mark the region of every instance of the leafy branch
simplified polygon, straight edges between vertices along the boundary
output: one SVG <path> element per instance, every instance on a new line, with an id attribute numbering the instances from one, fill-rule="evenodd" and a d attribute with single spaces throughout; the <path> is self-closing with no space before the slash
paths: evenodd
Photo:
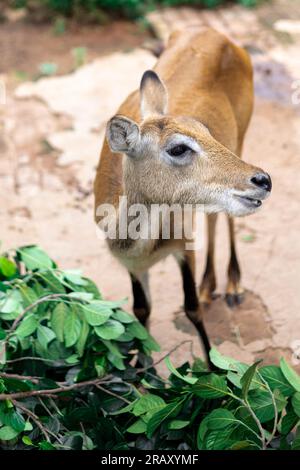
<path id="1" fill-rule="evenodd" d="M 27 245 L 0 257 L 0 447 L 19 449 L 34 447 L 42 450 L 59 449 L 130 449 L 143 446 L 147 449 L 199 449 L 203 450 L 250 449 L 300 449 L 300 377 L 282 358 L 280 365 L 264 366 L 258 362 L 249 366 L 226 356 L 213 349 L 210 355 L 216 370 L 210 372 L 201 360 L 194 355 L 191 340 L 184 340 L 156 360 L 151 357 L 152 352 L 160 350 L 157 343 L 137 320 L 122 308 L 122 303 L 104 300 L 95 284 L 76 270 L 60 270 L 52 259 L 38 247 Z M 191 362 L 175 367 L 170 360 L 170 355 L 187 343 L 191 346 Z M 170 373 L 168 378 L 158 375 L 157 367 L 164 360 Z"/>

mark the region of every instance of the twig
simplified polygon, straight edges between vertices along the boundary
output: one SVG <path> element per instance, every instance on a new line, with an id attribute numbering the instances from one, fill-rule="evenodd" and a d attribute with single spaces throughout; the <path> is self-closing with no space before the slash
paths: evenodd
<path id="1" fill-rule="evenodd" d="M 57 413 L 58 414 L 61 416 L 63 416 L 63 414 L 59 408 L 58 407 L 54 400 L 50 397 L 49 400 L 50 403 Z M 57 398 L 56 395 L 55 398 Z"/>
<path id="2" fill-rule="evenodd" d="M 244 399 L 246 400 L 240 398 L 235 395 L 231 395 L 244 406 L 246 407 L 254 420 L 257 426 L 260 433 L 260 438 L 262 445 L 262 450 L 266 450 L 266 444 L 264 431 L 259 420 L 249 404 L 248 400 Z"/>
<path id="3" fill-rule="evenodd" d="M 82 435 L 83 440 L 83 444 L 86 448 L 87 450 L 88 446 L 87 437 L 85 430 L 85 429 L 82 422 L 80 422 L 80 426 L 83 436 Z"/>
<path id="4" fill-rule="evenodd" d="M 23 375 L 0 372 L 0 377 L 6 378 L 9 379 L 26 380 L 30 381 L 35 384 L 38 384 L 40 380 L 43 380 L 43 377 L 39 377 L 35 376 L 36 377 L 31 376 L 27 376 Z M 63 382 L 56 382 L 59 386 L 63 386 L 67 385 L 67 382 L 65 381 Z"/>
<path id="5" fill-rule="evenodd" d="M 262 376 L 258 370 L 258 374 L 263 383 L 265 384 L 271 396 L 272 402 L 274 409 L 274 420 L 273 429 L 271 433 L 271 435 L 268 440 L 267 438 L 266 447 L 267 447 L 273 439 L 276 433 L 278 422 L 278 412 L 276 403 L 274 395 L 268 383 Z"/>
<path id="6" fill-rule="evenodd" d="M 194 342 L 191 340 L 185 340 L 181 342 L 178 345 L 173 348 L 167 353 L 161 357 L 161 358 L 154 362 L 150 365 L 146 367 L 137 369 L 137 373 L 141 373 L 147 370 L 152 368 L 160 363 L 166 358 L 177 350 L 183 345 L 188 343 L 192 344 Z"/>
<path id="7" fill-rule="evenodd" d="M 40 404 L 45 410 L 49 415 L 52 418 L 54 418 L 54 416 L 44 402 L 41 398 L 42 397 L 38 397 L 38 400 Z"/>
<path id="8" fill-rule="evenodd" d="M 100 390 L 123 401 L 128 404 L 131 404 L 131 402 L 123 397 L 118 395 L 115 393 L 107 389 L 106 389 L 98 384 L 94 385 Z"/>
<path id="9" fill-rule="evenodd" d="M 26 380 L 30 381 L 35 384 L 36 384 L 42 379 L 38 377 L 28 376 L 24 376 L 17 374 L 13 374 L 2 372 L 0 372 L 0 377 L 9 379 Z"/>
<path id="10" fill-rule="evenodd" d="M 33 360 L 52 363 L 58 364 L 59 361 L 57 360 L 48 359 L 39 357 L 29 356 L 24 356 L 19 358 L 11 359 L 6 361 L 6 364 L 10 364 L 27 360 Z"/>
<path id="11" fill-rule="evenodd" d="M 255 413 L 252 409 L 247 399 L 245 402 L 246 406 L 254 420 L 259 430 L 261 435 L 262 449 L 265 450 L 266 450 L 266 443 L 264 430 L 258 418 Z"/>
<path id="12" fill-rule="evenodd" d="M 14 400 L 12 400 L 13 404 L 18 408 L 21 410 L 31 418 L 39 428 L 45 437 L 47 441 L 47 442 L 51 442 L 50 437 L 49 439 L 49 434 L 51 435 L 52 433 L 43 426 L 37 415 L 36 415 L 31 411 L 24 406 L 19 404 L 19 403 Z M 55 435 L 53 436 L 56 438 L 57 438 Z"/>
<path id="13" fill-rule="evenodd" d="M 66 392 L 81 388 L 88 386 L 95 386 L 101 383 L 106 383 L 108 382 L 101 379 L 94 379 L 82 382 L 81 382 L 67 386 L 58 387 L 53 389 L 35 390 L 28 391 L 24 392 L 19 392 L 8 394 L 4 393 L 0 394 L 0 401 L 8 399 L 21 399 L 34 396 L 41 396 L 50 395 L 52 396 L 58 393 Z"/>

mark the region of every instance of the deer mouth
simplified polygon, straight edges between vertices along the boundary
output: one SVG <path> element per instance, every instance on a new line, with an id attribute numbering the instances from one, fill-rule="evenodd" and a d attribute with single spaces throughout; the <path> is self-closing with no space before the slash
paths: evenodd
<path id="1" fill-rule="evenodd" d="M 254 209 L 260 207 L 262 204 L 262 200 L 255 198 L 254 198 L 247 196 L 235 195 L 235 196 L 239 201 L 243 203 L 243 205 L 247 207 L 248 208 Z"/>

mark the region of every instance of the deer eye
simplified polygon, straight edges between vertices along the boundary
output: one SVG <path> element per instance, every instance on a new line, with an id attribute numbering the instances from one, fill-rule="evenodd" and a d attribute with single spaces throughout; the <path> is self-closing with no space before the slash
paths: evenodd
<path id="1" fill-rule="evenodd" d="M 187 151 L 192 150 L 187 145 L 183 144 L 179 145 L 177 145 L 168 150 L 167 149 L 167 153 L 171 156 L 175 157 L 179 157 L 186 153 Z"/>

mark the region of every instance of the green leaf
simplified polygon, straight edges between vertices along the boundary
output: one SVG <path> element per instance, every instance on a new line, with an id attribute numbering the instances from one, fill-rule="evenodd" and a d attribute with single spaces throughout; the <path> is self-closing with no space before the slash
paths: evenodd
<path id="1" fill-rule="evenodd" d="M 25 430 L 25 424 L 26 424 L 25 420 L 21 414 L 20 415 L 19 411 L 13 411 L 11 415 L 10 420 L 9 426 L 11 426 L 15 431 L 20 432 Z"/>
<path id="2" fill-rule="evenodd" d="M 76 285 L 82 286 L 86 286 L 87 285 L 87 281 L 82 278 L 82 275 L 80 270 L 73 269 L 75 270 L 64 270 L 62 273 L 65 279 Z"/>
<path id="3" fill-rule="evenodd" d="M 221 376 L 212 373 L 205 376 L 200 377 L 197 382 L 192 389 L 195 394 L 200 397 L 208 399 L 219 398 L 228 394 L 227 386 L 225 378 Z"/>
<path id="4" fill-rule="evenodd" d="M 297 392 L 293 395 L 292 400 L 292 404 L 294 411 L 299 418 L 300 416 L 300 392 Z"/>
<path id="5" fill-rule="evenodd" d="M 128 325 L 127 330 L 130 333 L 135 337 L 141 340 L 144 340 L 148 338 L 148 332 L 140 322 L 134 321 L 134 322 Z"/>
<path id="6" fill-rule="evenodd" d="M 22 442 L 26 445 L 30 446 L 34 446 L 33 442 L 32 441 L 29 437 L 25 435 L 25 436 L 22 437 Z"/>
<path id="7" fill-rule="evenodd" d="M 268 365 L 270 366 L 265 366 L 259 369 L 259 372 L 263 378 L 267 381 L 272 391 L 275 389 L 279 389 L 283 394 L 283 395 L 287 397 L 291 396 L 294 392 L 294 388 L 289 384 L 279 367 L 272 365 Z"/>
<path id="8" fill-rule="evenodd" d="M 17 291 L 10 291 L 5 298 L 1 301 L 0 306 L 1 317 L 4 319 L 15 319 L 22 311 L 22 298 L 19 292 Z M 10 317 L 6 317 L 2 314 L 10 314 L 12 313 L 14 314 Z"/>
<path id="9" fill-rule="evenodd" d="M 201 450 L 203 447 L 203 443 L 205 436 L 208 431 L 208 427 L 209 415 L 206 415 L 202 420 L 198 429 L 197 436 L 197 448 Z"/>
<path id="10" fill-rule="evenodd" d="M 116 356 L 110 352 L 109 352 L 107 356 L 108 359 L 111 364 L 119 370 L 125 370 L 126 368 L 126 367 L 122 358 Z"/>
<path id="11" fill-rule="evenodd" d="M 18 338 L 24 338 L 31 335 L 31 334 L 35 332 L 38 326 L 38 322 L 34 314 L 29 314 L 24 317 L 24 318 L 20 323 L 15 332 L 15 333 Z"/>
<path id="12" fill-rule="evenodd" d="M 250 367 L 246 364 L 240 363 L 239 362 L 234 364 L 234 367 L 236 371 L 230 369 L 227 373 L 227 379 L 232 383 L 238 388 L 242 389 L 241 379 L 242 377 L 248 369 Z M 266 386 L 262 381 L 259 376 L 257 372 L 256 371 L 249 386 L 249 390 L 259 389 L 264 390 L 266 390 Z"/>
<path id="13" fill-rule="evenodd" d="M 252 392 L 249 396 L 248 400 L 251 407 L 261 423 L 267 422 L 273 419 L 275 415 L 274 407 L 271 395 L 268 391 L 259 391 L 257 390 Z M 286 405 L 287 399 L 277 390 L 274 392 L 274 396 L 278 412 L 282 411 L 282 410 Z"/>
<path id="14" fill-rule="evenodd" d="M 154 338 L 148 333 L 148 337 L 144 340 L 143 341 L 142 345 L 145 352 L 146 352 L 149 356 L 152 351 L 159 352 L 161 351 L 160 345 L 156 342 Z"/>
<path id="15" fill-rule="evenodd" d="M 229 432 L 224 433 L 224 430 L 217 430 L 213 431 L 210 431 L 210 432 L 206 434 L 204 441 L 205 449 L 208 450 L 225 450 L 230 448 L 235 442 L 236 441 L 231 438 L 230 439 L 230 434 L 227 433 Z"/>
<path id="16" fill-rule="evenodd" d="M 95 300 L 91 303 L 94 305 L 96 305 L 103 310 L 110 309 L 116 309 L 121 307 L 121 306 L 124 302 L 124 300 L 118 301 L 119 302 L 114 301 L 100 300 Z"/>
<path id="17" fill-rule="evenodd" d="M 4 427 L 0 428 L 0 440 L 8 441 L 13 439 L 18 436 L 19 432 L 13 429 L 12 427 L 8 426 L 2 426 Z"/>
<path id="18" fill-rule="evenodd" d="M 27 247 L 18 249 L 17 251 L 25 265 L 28 270 L 48 269 L 53 267 L 53 262 L 45 252 L 39 248 L 35 246 Z"/>
<path id="19" fill-rule="evenodd" d="M 232 450 L 247 450 L 256 449 L 260 449 L 260 447 L 255 442 L 248 440 L 244 440 L 242 441 L 238 441 L 233 444 L 229 449 Z"/>
<path id="20" fill-rule="evenodd" d="M 37 276 L 43 280 L 51 290 L 51 293 L 62 293 L 62 294 L 66 292 L 64 287 L 61 283 L 59 279 L 50 271 L 46 271 L 44 272 L 39 272 L 38 271 Z"/>
<path id="21" fill-rule="evenodd" d="M 296 431 L 295 436 L 295 437 L 292 443 L 292 450 L 300 450 L 300 430 L 299 425 Z"/>
<path id="22" fill-rule="evenodd" d="M 49 450 L 57 450 L 56 447 L 49 442 L 47 441 L 43 441 L 39 442 L 39 448 L 42 450 L 48 451 Z"/>
<path id="23" fill-rule="evenodd" d="M 136 403 L 137 399 L 136 400 L 131 403 L 130 403 L 126 406 L 116 411 L 112 411 L 110 414 L 114 416 L 115 416 L 126 413 L 131 412 L 135 403 Z"/>
<path id="24" fill-rule="evenodd" d="M 186 427 L 190 424 L 190 421 L 184 420 L 175 419 L 169 422 L 168 429 L 173 430 L 178 430 L 182 429 Z"/>
<path id="25" fill-rule="evenodd" d="M 208 371 L 207 365 L 203 359 L 201 358 L 195 358 L 193 363 L 192 366 L 192 372 L 198 374 L 200 373 L 201 374 Z"/>
<path id="26" fill-rule="evenodd" d="M 68 307 L 65 303 L 61 302 L 55 306 L 55 307 L 51 315 L 51 326 L 56 335 L 57 339 L 61 342 L 65 341 L 64 340 L 64 326 L 67 315 L 69 315 L 70 311 Z"/>
<path id="27" fill-rule="evenodd" d="M 81 327 L 81 323 L 79 318 L 77 314 L 74 310 L 70 310 L 66 316 L 64 324 L 64 331 L 65 345 L 67 348 L 73 346 L 78 340 L 80 335 Z"/>
<path id="28" fill-rule="evenodd" d="M 25 430 L 25 427 L 26 423 L 23 417 L 20 413 L 20 412 L 13 408 L 10 408 L 5 410 L 5 412 L 1 412 L 0 414 L 0 418 L 3 423 L 4 424 L 12 428 L 19 433 Z"/>
<path id="29" fill-rule="evenodd" d="M 28 421 L 26 421 L 24 431 L 32 431 L 33 429 L 33 428 L 32 424 Z"/>
<path id="30" fill-rule="evenodd" d="M 120 323 L 114 320 L 108 320 L 106 323 L 100 326 L 95 327 L 95 331 L 98 336 L 103 339 L 109 340 L 116 339 L 122 334 L 126 331 L 125 330 L 124 326 Z"/>
<path id="31" fill-rule="evenodd" d="M 169 356 L 168 355 L 165 359 L 165 362 L 170 372 L 177 377 L 187 383 L 191 384 L 195 384 L 198 380 L 198 378 L 186 376 L 184 376 L 181 374 L 179 372 L 172 364 Z"/>
<path id="32" fill-rule="evenodd" d="M 126 357 L 121 353 L 121 352 L 118 347 L 117 343 L 111 342 L 113 341 L 103 340 L 103 344 L 105 344 L 105 345 L 111 353 L 113 355 L 117 357 L 122 359 Z"/>
<path id="33" fill-rule="evenodd" d="M 163 408 L 156 412 L 151 418 L 147 424 L 147 435 L 150 439 L 152 437 L 154 433 L 161 424 L 168 418 L 174 417 L 177 416 L 180 411 L 181 411 L 183 400 L 178 400 L 167 405 Z"/>
<path id="34" fill-rule="evenodd" d="M 80 357 L 83 356 L 87 339 L 90 331 L 90 328 L 87 322 L 85 321 L 82 322 L 82 323 L 80 332 L 79 337 L 76 343 L 76 349 Z"/>
<path id="35" fill-rule="evenodd" d="M 150 394 L 146 394 L 139 398 L 135 404 L 133 409 L 133 413 L 135 416 L 139 416 L 146 413 L 150 411 L 157 411 L 162 408 L 166 406 L 166 404 L 164 400 L 160 397 L 156 395 L 152 394 L 148 393 Z"/>
<path id="36" fill-rule="evenodd" d="M 16 265 L 10 260 L 4 257 L 0 257 L 0 271 L 3 276 L 8 279 L 13 277 L 16 275 L 17 271 Z"/>
<path id="37" fill-rule="evenodd" d="M 82 305 L 81 308 L 85 316 L 87 322 L 92 326 L 99 326 L 107 322 L 107 321 L 110 317 L 112 314 L 112 310 L 108 308 L 103 308 L 102 306 L 95 304 L 97 303 L 92 304 L 92 303 L 88 305 Z"/>
<path id="38" fill-rule="evenodd" d="M 207 419 L 207 428 L 211 430 L 217 430 L 225 428 L 239 423 L 232 412 L 224 408 L 214 409 L 208 416 Z"/>
<path id="39" fill-rule="evenodd" d="M 299 420 L 299 416 L 295 415 L 297 414 L 292 410 L 288 412 L 287 413 L 282 419 L 281 426 L 281 433 L 284 435 L 286 435 L 291 432 L 291 430 L 295 427 Z"/>
<path id="40" fill-rule="evenodd" d="M 224 370 L 234 370 L 235 372 L 236 368 L 235 365 L 239 362 L 229 357 L 223 355 L 216 350 L 218 349 L 212 348 L 209 354 L 211 362 L 217 367 Z"/>
<path id="41" fill-rule="evenodd" d="M 137 421 L 128 428 L 127 427 L 127 432 L 134 434 L 140 434 L 145 433 L 147 429 L 147 425 L 142 419 L 138 419 Z"/>
<path id="42" fill-rule="evenodd" d="M 46 350 L 48 346 L 48 345 L 52 340 L 56 338 L 54 331 L 47 327 L 42 325 L 39 325 L 37 329 L 37 336 L 38 340 L 42 347 Z"/>
<path id="43" fill-rule="evenodd" d="M 240 380 L 242 387 L 242 394 L 244 398 L 247 398 L 249 389 L 251 384 L 257 368 L 259 363 L 261 362 L 261 360 L 256 362 L 248 368 L 241 378 Z"/>
<path id="44" fill-rule="evenodd" d="M 68 297 L 73 298 L 71 299 L 75 298 L 76 300 L 80 299 L 80 300 L 89 302 L 93 300 L 94 296 L 92 293 L 86 292 L 70 292 L 69 294 L 68 292 Z"/>
<path id="45" fill-rule="evenodd" d="M 19 288 L 20 291 L 23 299 L 24 306 L 27 307 L 28 307 L 34 303 L 38 298 L 34 290 L 26 285 L 21 285 Z"/>
<path id="46" fill-rule="evenodd" d="M 135 322 L 136 320 L 133 315 L 130 314 L 122 310 L 118 309 L 119 310 L 114 311 L 112 317 L 114 319 L 122 323 L 126 324 Z"/>
<path id="47" fill-rule="evenodd" d="M 134 336 L 132 335 L 127 331 L 126 331 L 119 337 L 118 338 L 117 342 L 132 342 L 130 341 L 134 340 Z"/>
<path id="48" fill-rule="evenodd" d="M 77 364 L 79 361 L 78 355 L 77 354 L 73 354 L 64 360 L 67 362 L 65 363 L 69 364 L 74 365 L 72 364 Z"/>
<path id="49" fill-rule="evenodd" d="M 107 362 L 105 357 L 102 356 L 95 359 L 94 366 L 96 370 L 98 378 L 99 377 L 103 377 L 106 373 L 106 366 Z"/>
<path id="50" fill-rule="evenodd" d="M 300 392 L 300 378 L 298 374 L 292 369 L 285 360 L 284 358 L 281 358 L 280 363 L 280 367 L 282 372 L 284 376 L 288 382 L 296 391 Z"/>

